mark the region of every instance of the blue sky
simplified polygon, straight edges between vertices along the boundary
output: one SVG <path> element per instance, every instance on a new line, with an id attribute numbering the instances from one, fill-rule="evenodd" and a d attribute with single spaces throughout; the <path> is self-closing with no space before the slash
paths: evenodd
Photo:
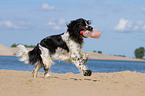
<path id="1" fill-rule="evenodd" d="M 90 38 L 85 39 L 83 50 L 89 52 L 93 52 L 94 50 L 99 51 L 99 50 L 103 52 L 103 54 L 114 55 L 124 55 L 127 57 L 134 57 L 134 49 L 141 47 L 145 47 L 145 0 L 0 0 L 0 43 L 10 47 L 14 43 L 19 43 L 31 45 L 35 45 L 40 42 L 43 38 L 48 36 L 65 32 L 67 30 L 66 25 L 72 20 L 80 18 L 84 18 L 92 21 L 92 25 L 94 29 L 100 31 L 102 36 L 98 39 L 94 39 Z"/>

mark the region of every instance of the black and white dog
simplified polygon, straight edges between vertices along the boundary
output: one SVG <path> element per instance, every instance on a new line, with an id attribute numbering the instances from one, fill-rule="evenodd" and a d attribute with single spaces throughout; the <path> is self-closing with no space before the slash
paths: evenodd
<path id="1" fill-rule="evenodd" d="M 80 31 L 92 31 L 93 29 L 94 28 L 90 26 L 90 22 L 91 21 L 80 18 L 81 19 L 74 20 L 70 22 L 71 23 L 66 26 L 68 27 L 67 32 L 57 35 L 49 36 L 45 38 L 39 43 L 37 45 L 32 51 L 28 51 L 23 45 L 17 45 L 18 49 L 17 56 L 19 57 L 23 57 L 19 60 L 22 61 L 23 61 L 27 64 L 36 64 L 35 68 L 33 70 L 33 76 L 37 78 L 37 74 L 40 69 L 40 68 L 44 67 L 44 71 L 45 71 L 44 77 L 47 78 L 50 76 L 49 71 L 50 68 L 52 64 L 54 64 L 53 60 L 64 60 L 68 62 L 73 62 L 79 70 L 83 72 L 84 76 L 90 76 L 92 73 L 92 71 L 87 68 L 84 64 L 86 63 L 88 59 L 88 55 L 86 52 L 82 51 L 83 41 L 83 37 L 84 37 L 81 33 L 80 35 Z"/>

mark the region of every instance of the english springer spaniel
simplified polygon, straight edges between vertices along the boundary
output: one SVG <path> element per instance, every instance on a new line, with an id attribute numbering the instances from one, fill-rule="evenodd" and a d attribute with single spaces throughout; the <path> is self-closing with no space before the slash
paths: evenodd
<path id="1" fill-rule="evenodd" d="M 90 26 L 90 21 L 82 18 L 79 18 L 79 19 L 71 21 L 70 24 L 67 25 L 67 29 L 68 28 L 66 32 L 58 35 L 55 35 L 49 36 L 45 38 L 41 41 L 37 45 L 32 51 L 28 51 L 23 45 L 19 45 L 17 46 L 18 50 L 17 55 L 19 57 L 23 57 L 19 60 L 22 61 L 23 61 L 27 64 L 36 64 L 36 65 L 33 70 L 33 76 L 36 77 L 39 70 L 43 67 L 45 72 L 44 75 L 45 79 L 46 78 L 50 77 L 49 70 L 52 64 L 54 64 L 53 60 L 63 60 L 69 62 L 67 63 L 73 62 L 78 69 L 83 72 L 84 76 L 91 76 L 92 72 L 91 70 L 87 70 L 89 69 L 84 65 L 87 61 L 88 59 L 88 55 L 86 52 L 82 51 L 83 41 L 84 36 L 81 33 L 80 35 L 80 31 L 92 31 L 93 29 L 94 28 Z"/>

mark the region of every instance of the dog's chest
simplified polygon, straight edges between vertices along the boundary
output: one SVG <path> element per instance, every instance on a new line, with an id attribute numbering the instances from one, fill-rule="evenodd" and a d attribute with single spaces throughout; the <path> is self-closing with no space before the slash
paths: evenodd
<path id="1" fill-rule="evenodd" d="M 66 52 L 68 51 L 58 47 L 56 50 L 55 54 L 52 54 L 51 56 L 53 60 L 68 60 L 69 58 L 69 52 Z"/>

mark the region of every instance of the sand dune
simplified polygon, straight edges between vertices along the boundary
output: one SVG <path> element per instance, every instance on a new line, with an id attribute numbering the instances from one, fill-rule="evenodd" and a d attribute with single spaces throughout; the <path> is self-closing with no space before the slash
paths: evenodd
<path id="1" fill-rule="evenodd" d="M 0 56 L 14 56 L 14 51 L 12 49 L 1 44 L 0 45 Z"/>
<path id="2" fill-rule="evenodd" d="M 145 73 L 140 73 L 127 71 L 114 73 L 93 73 L 91 77 L 84 77 L 81 73 L 79 74 L 68 73 L 64 74 L 51 73 L 51 77 L 48 79 L 44 79 L 43 77 L 43 73 L 40 72 L 38 75 L 38 78 L 33 78 L 31 72 L 18 71 L 8 70 L 0 70 L 0 96 L 145 96 Z"/>
<path id="3" fill-rule="evenodd" d="M 12 48 L 5 46 L 1 44 L 0 45 L 0 56 L 15 56 L 17 49 L 17 48 L 12 47 Z M 32 50 L 32 48 L 27 48 L 28 50 Z"/>

